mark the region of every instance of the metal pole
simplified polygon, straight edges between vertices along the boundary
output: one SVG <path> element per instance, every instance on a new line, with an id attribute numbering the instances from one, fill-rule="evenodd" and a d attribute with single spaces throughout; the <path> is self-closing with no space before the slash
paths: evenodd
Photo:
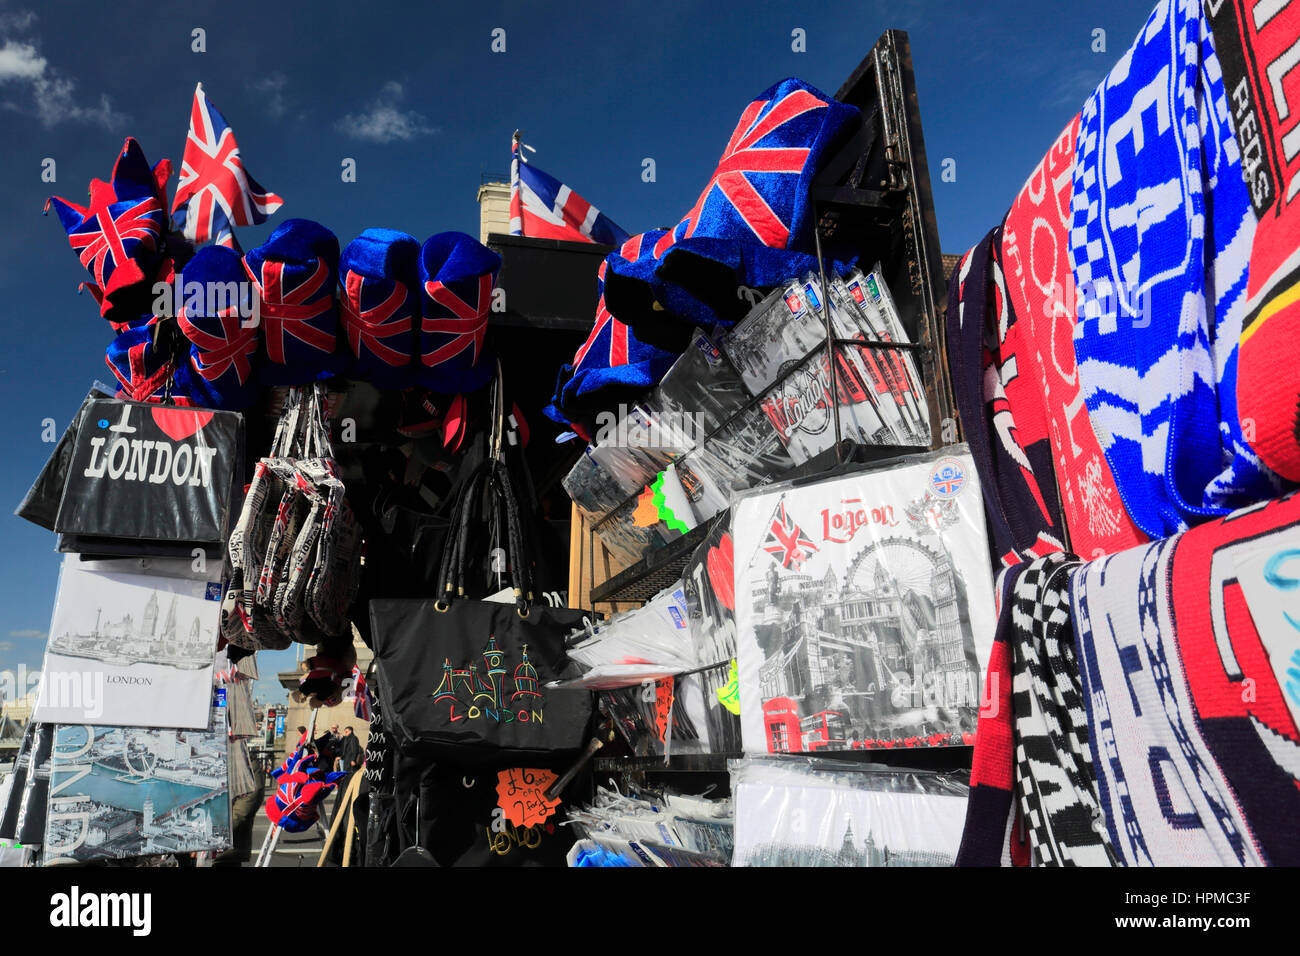
<path id="1" fill-rule="evenodd" d="M 825 347 L 828 359 L 831 412 L 833 417 L 836 461 L 842 463 L 843 457 L 838 385 L 836 339 L 831 314 L 829 288 L 827 282 L 821 240 L 821 223 L 819 214 L 814 224 L 815 249 L 820 277 L 823 318 L 825 329 Z"/>

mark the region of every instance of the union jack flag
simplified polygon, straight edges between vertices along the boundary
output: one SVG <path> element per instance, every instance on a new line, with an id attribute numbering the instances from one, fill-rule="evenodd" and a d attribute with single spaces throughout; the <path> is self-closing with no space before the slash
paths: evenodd
<path id="1" fill-rule="evenodd" d="M 261 312 L 267 356 L 276 364 L 288 364 L 292 359 L 289 353 L 295 347 L 286 341 L 286 334 L 304 345 L 328 353 L 333 351 L 335 340 L 334 333 L 312 326 L 309 321 L 327 313 L 333 306 L 332 297 L 320 294 L 331 277 L 331 271 L 323 259 L 318 259 L 314 271 L 295 284 L 291 278 L 286 288 L 285 262 L 264 260 L 256 274 L 245 260 L 245 268 L 256 286 L 261 299 Z"/>
<path id="2" fill-rule="evenodd" d="M 660 257 L 677 241 L 696 235 L 754 240 L 769 247 L 781 249 L 801 246 L 805 226 L 810 222 L 804 178 L 814 172 L 824 152 L 857 113 L 855 108 L 841 104 L 798 80 L 788 79 L 766 91 L 745 109 L 722 154 L 715 171 L 682 221 L 656 244 L 656 257 Z"/>
<path id="3" fill-rule="evenodd" d="M 108 316 L 119 290 L 152 278 L 160 265 L 159 240 L 166 223 L 164 185 L 171 172 L 171 163 L 164 159 L 151 169 L 137 141 L 128 137 L 115 164 L 111 181 L 92 180 L 89 187 L 90 203 L 85 207 L 58 197 L 49 197 L 45 209 L 53 208 L 68 235 L 69 243 L 95 282 L 86 284 L 101 306 L 101 314 Z"/>
<path id="4" fill-rule="evenodd" d="M 813 543 L 787 513 L 784 500 L 782 500 L 775 511 L 766 537 L 763 544 L 763 549 L 774 557 L 785 568 L 800 568 L 811 553 L 818 550 L 817 546 Z"/>
<path id="5" fill-rule="evenodd" d="M 515 235 L 613 245 L 619 245 L 628 239 L 628 233 L 569 187 L 524 160 L 521 154 L 521 145 L 516 135 L 513 148 L 511 176 L 510 234 Z"/>
<path id="6" fill-rule="evenodd" d="M 281 197 L 264 189 L 245 169 L 233 132 L 220 112 L 207 99 L 200 83 L 196 87 L 178 186 L 172 210 L 173 218 L 185 237 L 195 242 L 214 240 L 220 245 L 234 247 L 233 226 L 245 226 L 262 223 L 283 205 Z"/>

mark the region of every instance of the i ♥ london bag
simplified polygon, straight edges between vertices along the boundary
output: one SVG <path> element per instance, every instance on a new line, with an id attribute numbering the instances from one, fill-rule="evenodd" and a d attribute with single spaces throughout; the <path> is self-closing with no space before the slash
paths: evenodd
<path id="1" fill-rule="evenodd" d="M 239 413 L 164 406 L 113 399 L 95 399 L 84 406 L 54 530 L 62 535 L 164 542 L 191 542 L 220 548 L 226 535 L 234 481 L 241 467 L 244 427 Z"/>
<path id="2" fill-rule="evenodd" d="M 536 760 L 559 752 L 578 751 L 584 745 L 593 710 L 592 695 L 585 691 L 547 689 L 549 682 L 578 677 L 579 669 L 566 653 L 563 637 L 582 622 L 582 611 L 533 603 L 531 564 L 524 552 L 522 527 L 508 472 L 498 460 L 486 461 L 470 475 L 457 503 L 442 565 L 439 599 L 392 599 L 371 601 L 372 637 L 384 700 L 385 725 L 402 754 L 425 760 L 452 760 L 464 763 Z M 514 604 L 466 599 L 465 574 L 472 540 L 483 537 L 484 498 L 495 513 L 501 504 L 509 547 L 509 577 L 514 583 Z"/>

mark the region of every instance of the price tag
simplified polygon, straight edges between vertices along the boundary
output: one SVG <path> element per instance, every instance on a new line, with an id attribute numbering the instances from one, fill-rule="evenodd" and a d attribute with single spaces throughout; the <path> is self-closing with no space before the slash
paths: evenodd
<path id="1" fill-rule="evenodd" d="M 561 803 L 559 799 L 547 799 L 543 794 L 557 778 L 556 774 L 548 770 L 540 769 L 513 768 L 498 773 L 498 803 L 508 820 L 516 827 L 525 828 L 540 824 L 553 814 Z"/>
<path id="2" fill-rule="evenodd" d="M 738 663 L 734 657 L 730 663 L 728 678 L 727 682 L 720 687 L 716 691 L 719 702 L 727 710 L 736 715 L 740 714 L 740 704 L 738 680 Z"/>
<path id="3" fill-rule="evenodd" d="M 660 742 L 666 742 L 674 701 L 674 679 L 672 676 L 658 679 L 655 686 L 655 717 L 658 735 Z"/>

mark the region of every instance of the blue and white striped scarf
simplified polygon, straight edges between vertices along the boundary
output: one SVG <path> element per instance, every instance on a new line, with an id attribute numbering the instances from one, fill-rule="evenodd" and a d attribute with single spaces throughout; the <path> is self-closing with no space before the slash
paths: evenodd
<path id="1" fill-rule="evenodd" d="M 1231 129 L 1223 79 L 1209 29 L 1197 0 L 1160 0 L 1137 39 L 1084 106 L 1076 151 L 1070 256 L 1078 290 L 1080 318 L 1075 331 L 1076 354 L 1085 402 L 1130 517 L 1151 538 L 1165 537 L 1246 504 L 1277 495 L 1282 481 L 1265 467 L 1246 442 L 1236 411 L 1237 349 L 1245 303 L 1245 287 L 1255 220 L 1242 177 L 1240 153 Z"/>

